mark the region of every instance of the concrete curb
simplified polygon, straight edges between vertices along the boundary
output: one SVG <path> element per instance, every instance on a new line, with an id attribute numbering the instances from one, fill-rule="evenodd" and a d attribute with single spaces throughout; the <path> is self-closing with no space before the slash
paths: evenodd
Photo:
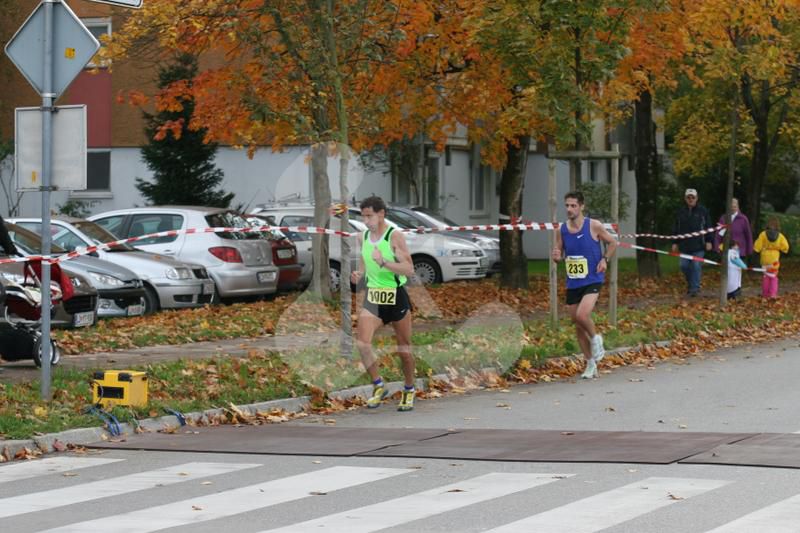
<path id="1" fill-rule="evenodd" d="M 118 438 L 103 427 L 93 427 L 70 430 L 39 436 L 32 439 L 0 441 L 0 454 L 8 460 L 13 460 L 16 454 L 25 450 L 38 450 L 45 454 L 57 451 L 67 445 L 82 446 L 106 439 Z M 292 413 L 300 412 L 310 404 L 311 397 L 303 396 L 296 398 L 281 399 L 235 406 L 239 410 L 249 415 L 277 409 Z M 181 426 L 180 420 L 174 414 L 160 417 L 141 420 L 137 424 L 142 430 L 152 432 L 175 430 Z M 329 398 L 340 400 L 346 400 L 358 397 L 368 397 L 372 390 L 372 385 L 365 385 L 327 393 Z M 223 413 L 228 409 L 216 408 L 202 411 L 183 414 L 186 421 L 205 423 Z M 622 347 L 607 351 L 607 355 L 641 350 L 643 346 L 636 347 Z M 136 430 L 136 425 L 125 423 L 120 425 L 122 436 L 134 434 Z M 402 390 L 403 381 L 387 383 L 390 395 Z M 426 390 L 429 378 L 417 378 L 415 385 L 418 390 Z M 438 374 L 430 377 L 437 381 L 450 382 L 448 374 Z M 672 341 L 659 341 L 647 344 L 659 347 L 669 346 Z M 578 355 L 555 358 L 551 360 L 564 360 L 583 357 Z M 481 371 L 488 373 L 497 372 L 496 368 L 486 368 Z"/>

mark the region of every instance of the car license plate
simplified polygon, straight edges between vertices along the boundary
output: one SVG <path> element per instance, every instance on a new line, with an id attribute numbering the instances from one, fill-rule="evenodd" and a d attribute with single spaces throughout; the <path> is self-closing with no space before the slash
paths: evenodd
<path id="1" fill-rule="evenodd" d="M 204 280 L 202 286 L 202 293 L 200 294 L 213 294 L 214 292 L 215 286 L 213 280 Z"/>
<path id="2" fill-rule="evenodd" d="M 271 282 L 275 280 L 275 275 L 277 275 L 273 272 L 261 272 L 257 273 L 257 279 L 259 283 L 266 283 Z"/>
<path id="3" fill-rule="evenodd" d="M 76 313 L 73 318 L 73 323 L 74 327 L 82 327 L 91 326 L 94 322 L 94 311 L 87 311 L 89 312 Z"/>
<path id="4" fill-rule="evenodd" d="M 136 304 L 138 305 L 130 305 L 127 309 L 127 315 L 130 316 L 139 316 L 143 314 L 144 314 L 144 306 L 140 304 Z"/>
<path id="5" fill-rule="evenodd" d="M 290 249 L 279 249 L 278 251 L 277 249 L 277 254 L 278 258 L 285 259 L 286 259 L 290 258 L 294 256 L 293 251 Z"/>

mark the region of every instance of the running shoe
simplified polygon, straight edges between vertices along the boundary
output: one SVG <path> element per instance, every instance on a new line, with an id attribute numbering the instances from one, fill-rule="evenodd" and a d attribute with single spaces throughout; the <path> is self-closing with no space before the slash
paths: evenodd
<path id="1" fill-rule="evenodd" d="M 368 408 L 375 408 L 379 407 L 383 399 L 387 397 L 389 393 L 385 386 L 386 385 L 377 385 L 379 386 L 374 386 L 372 396 L 367 399 L 366 403 Z"/>
<path id="2" fill-rule="evenodd" d="M 586 366 L 585 370 L 581 376 L 582 379 L 589 379 L 598 377 L 598 374 L 596 362 L 593 358 L 589 358 L 591 359 L 586 360 Z"/>
<path id="3" fill-rule="evenodd" d="M 599 334 L 597 334 L 592 338 L 591 343 L 592 359 L 597 363 L 601 361 L 605 357 L 605 352 L 603 344 L 603 337 Z"/>
<path id="4" fill-rule="evenodd" d="M 414 409 L 415 392 L 414 390 L 410 391 L 403 390 L 402 393 L 401 400 L 398 406 L 398 411 L 410 411 Z"/>

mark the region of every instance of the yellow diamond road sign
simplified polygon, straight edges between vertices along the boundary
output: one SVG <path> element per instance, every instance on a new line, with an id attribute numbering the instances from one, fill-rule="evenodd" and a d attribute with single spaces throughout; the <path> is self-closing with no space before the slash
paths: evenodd
<path id="1" fill-rule="evenodd" d="M 53 57 L 52 90 L 54 97 L 59 97 L 100 48 L 100 44 L 66 4 L 62 2 L 53 2 L 53 29 L 52 33 Z M 44 92 L 45 23 L 44 2 L 38 6 L 8 43 L 5 48 L 6 54 L 41 96 Z"/>

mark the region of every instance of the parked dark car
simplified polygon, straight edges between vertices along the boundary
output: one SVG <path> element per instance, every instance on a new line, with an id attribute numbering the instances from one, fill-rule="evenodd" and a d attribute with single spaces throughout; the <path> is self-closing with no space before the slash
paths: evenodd
<path id="1" fill-rule="evenodd" d="M 141 316 L 144 312 L 144 298 L 145 294 L 142 281 L 130 270 L 92 256 L 81 256 L 60 263 L 63 270 L 69 274 L 81 274 L 97 290 L 98 296 L 97 315 L 103 317 Z M 6 226 L 18 250 L 25 255 L 37 255 L 42 253 L 42 240 L 39 234 L 17 225 L 6 222 Z M 57 256 L 66 253 L 66 250 L 55 244 L 51 244 L 51 254 Z"/>
<path id="2" fill-rule="evenodd" d="M 269 240 L 272 250 L 273 264 L 279 268 L 278 289 L 282 291 L 291 290 L 308 284 L 310 280 L 310 275 L 307 280 L 303 278 L 304 266 L 300 263 L 297 248 L 293 242 L 282 231 L 275 230 L 261 233 Z M 265 217 L 257 215 L 246 215 L 247 221 L 256 228 L 266 225 L 276 225 Z"/>
<path id="3" fill-rule="evenodd" d="M 67 328 L 92 326 L 97 320 L 98 292 L 88 280 L 78 273 L 63 269 L 69 277 L 74 291 L 73 297 L 54 306 L 53 311 L 52 328 Z M 7 263 L 0 265 L 0 275 L 15 283 L 22 283 L 25 278 L 25 267 L 23 263 Z M 9 257 L 0 251 L 0 259 Z"/>

